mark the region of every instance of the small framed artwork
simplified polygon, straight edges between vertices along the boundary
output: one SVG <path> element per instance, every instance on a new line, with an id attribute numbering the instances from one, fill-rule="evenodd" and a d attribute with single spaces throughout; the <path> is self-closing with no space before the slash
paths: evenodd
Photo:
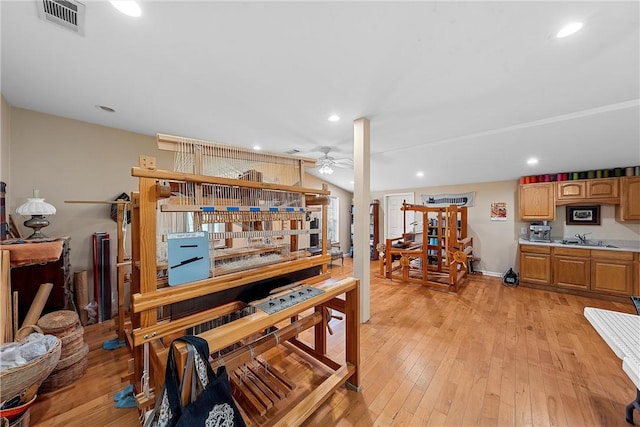
<path id="1" fill-rule="evenodd" d="M 595 205 L 593 206 L 566 206 L 566 225 L 600 225 L 601 221 L 600 214 L 600 205 Z"/>

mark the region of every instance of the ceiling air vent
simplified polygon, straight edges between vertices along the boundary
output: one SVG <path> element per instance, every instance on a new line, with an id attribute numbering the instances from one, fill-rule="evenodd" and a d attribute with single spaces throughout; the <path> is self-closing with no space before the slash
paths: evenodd
<path id="1" fill-rule="evenodd" d="M 38 10 L 38 14 L 41 19 L 58 24 L 81 35 L 84 35 L 85 5 L 79 2 L 70 0 L 36 0 Z"/>
<path id="2" fill-rule="evenodd" d="M 299 153 L 300 151 L 296 149 L 292 149 L 287 151 L 286 150 L 286 154 L 293 155 Z"/>

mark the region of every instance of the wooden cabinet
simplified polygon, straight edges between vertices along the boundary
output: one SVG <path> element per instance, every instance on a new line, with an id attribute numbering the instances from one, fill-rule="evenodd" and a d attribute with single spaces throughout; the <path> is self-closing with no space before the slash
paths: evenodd
<path id="1" fill-rule="evenodd" d="M 556 197 L 558 201 L 567 200 L 581 200 L 586 198 L 586 181 L 564 181 L 562 182 L 557 182 L 556 187 Z"/>
<path id="2" fill-rule="evenodd" d="M 53 287 L 43 310 L 43 314 L 54 311 L 65 309 L 67 305 L 67 295 L 71 288 L 71 280 L 70 251 L 69 238 L 65 238 L 62 253 L 58 260 L 50 262 L 15 267 L 11 269 L 11 280 L 12 290 L 18 292 L 18 315 L 20 323 L 24 319 L 41 284 L 46 283 L 52 283 Z"/>
<path id="3" fill-rule="evenodd" d="M 554 196 L 555 190 L 555 183 L 551 182 L 549 183 L 525 184 L 519 186 L 519 218 L 523 221 L 551 220 L 555 220 L 555 200 Z"/>
<path id="4" fill-rule="evenodd" d="M 619 198 L 619 178 L 609 178 L 607 179 L 594 179 L 585 181 L 586 183 L 586 194 L 587 198 L 595 199 L 598 198 Z"/>
<path id="5" fill-rule="evenodd" d="M 538 284 L 547 285 L 551 284 L 551 248 L 544 246 L 520 245 L 520 281 Z"/>
<path id="6" fill-rule="evenodd" d="M 554 284 L 559 287 L 571 289 L 579 289 L 588 290 L 590 286 L 591 273 L 590 254 L 590 250 L 570 248 L 554 248 L 553 267 Z"/>
<path id="7" fill-rule="evenodd" d="M 620 179 L 620 202 L 618 218 L 621 220 L 640 220 L 640 176 L 635 176 L 631 177 L 624 177 Z"/>
<path id="8" fill-rule="evenodd" d="M 591 277 L 592 281 L 591 286 L 591 291 L 615 295 L 627 296 L 632 295 L 634 279 L 633 274 L 634 270 L 633 253 L 629 252 L 616 252 L 600 250 L 592 250 L 591 261 Z"/>
<path id="9" fill-rule="evenodd" d="M 615 204 L 619 203 L 619 178 L 605 178 L 603 179 L 594 179 L 556 182 L 556 204 L 583 203 L 581 202 L 590 203 L 597 202 Z"/>
<path id="10" fill-rule="evenodd" d="M 626 298 L 639 292 L 640 280 L 640 254 L 631 252 L 558 246 L 531 245 L 521 244 L 520 249 L 520 281 L 523 285 L 590 296 L 618 299 L 621 297 Z"/>

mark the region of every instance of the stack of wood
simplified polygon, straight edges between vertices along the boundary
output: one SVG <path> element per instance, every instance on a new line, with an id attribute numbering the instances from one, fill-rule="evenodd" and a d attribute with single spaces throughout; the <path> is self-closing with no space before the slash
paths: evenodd
<path id="1" fill-rule="evenodd" d="M 39 319 L 37 324 L 42 330 L 44 334 L 51 334 L 57 336 L 61 341 L 61 352 L 60 359 L 54 370 L 42 384 L 39 389 L 40 394 L 52 391 L 70 384 L 83 376 L 87 369 L 89 346 L 84 340 L 84 330 L 75 311 L 65 310 L 60 310 L 48 314 Z"/>

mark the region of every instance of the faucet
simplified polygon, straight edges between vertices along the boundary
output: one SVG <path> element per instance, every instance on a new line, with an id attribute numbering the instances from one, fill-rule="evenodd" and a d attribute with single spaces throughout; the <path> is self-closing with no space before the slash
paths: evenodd
<path id="1" fill-rule="evenodd" d="M 586 233 L 581 235 L 579 234 L 575 234 L 575 238 L 576 236 L 579 240 L 580 244 L 586 244 L 587 242 L 587 238 L 585 237 L 589 234 L 593 234 L 591 233 Z"/>

